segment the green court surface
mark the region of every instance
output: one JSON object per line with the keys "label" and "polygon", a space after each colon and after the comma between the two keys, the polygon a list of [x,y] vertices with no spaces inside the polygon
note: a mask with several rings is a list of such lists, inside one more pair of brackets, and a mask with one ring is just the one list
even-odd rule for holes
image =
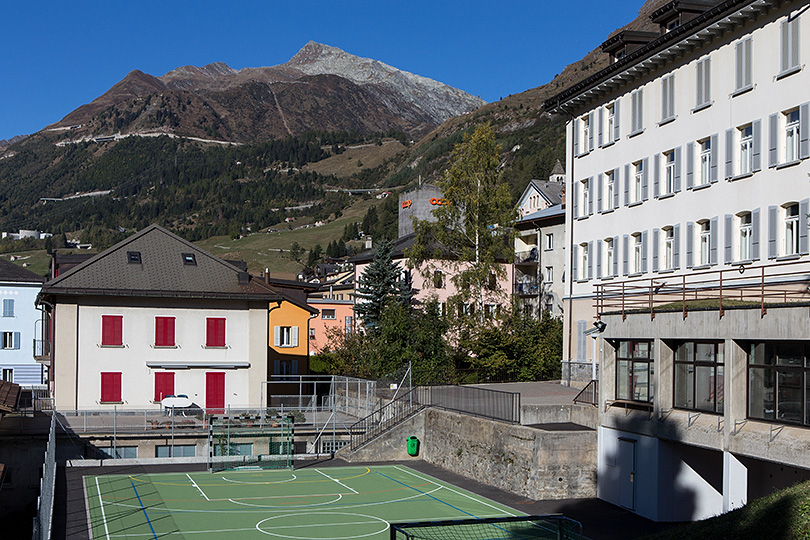
{"label": "green court surface", "polygon": [[520,512],[401,465],[313,468],[273,470],[124,475],[86,476],[84,480],[88,516],[93,539],[149,538],[234,539],[264,539],[268,537],[286,539],[388,539],[388,522],[498,517],[522,515]]}

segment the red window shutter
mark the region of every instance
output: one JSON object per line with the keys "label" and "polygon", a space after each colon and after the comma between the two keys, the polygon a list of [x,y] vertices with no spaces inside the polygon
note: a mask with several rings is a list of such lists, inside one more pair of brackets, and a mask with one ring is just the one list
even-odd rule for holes
{"label": "red window shutter", "polygon": [[171,347],[175,345],[175,317],[155,317],[155,346],[166,346]]}
{"label": "red window shutter", "polygon": [[122,374],[119,372],[101,372],[101,402],[122,402],[121,379]]}
{"label": "red window shutter", "polygon": [[211,347],[224,347],[226,343],[225,340],[225,318],[207,318],[206,346]]}
{"label": "red window shutter", "polygon": [[155,396],[154,401],[159,402],[169,395],[174,395],[174,372],[155,372]]}
{"label": "red window shutter", "polygon": [[122,345],[122,321],[123,317],[119,315],[102,315],[102,345]]}

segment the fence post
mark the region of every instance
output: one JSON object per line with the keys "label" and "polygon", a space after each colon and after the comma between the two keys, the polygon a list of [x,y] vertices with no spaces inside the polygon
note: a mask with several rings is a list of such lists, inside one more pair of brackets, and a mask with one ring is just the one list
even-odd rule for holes
{"label": "fence post", "polygon": [[114,406],[113,423],[113,458],[114,460],[117,453],[117,405]]}

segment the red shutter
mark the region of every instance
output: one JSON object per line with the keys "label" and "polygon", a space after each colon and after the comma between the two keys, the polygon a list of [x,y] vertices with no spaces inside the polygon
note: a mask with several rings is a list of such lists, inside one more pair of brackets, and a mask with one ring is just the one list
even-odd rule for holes
{"label": "red shutter", "polygon": [[175,317],[155,317],[155,346],[162,346],[171,347],[175,346]]}
{"label": "red shutter", "polygon": [[174,395],[174,372],[155,372],[155,396],[154,401],[159,402],[169,395]]}
{"label": "red shutter", "polygon": [[121,382],[122,372],[101,372],[101,402],[122,402]]}
{"label": "red shutter", "polygon": [[119,346],[123,344],[122,337],[122,321],[123,317],[119,315],[102,315],[102,345]]}
{"label": "red shutter", "polygon": [[225,318],[207,318],[206,342],[206,346],[211,347],[224,347],[226,343],[225,340]]}
{"label": "red shutter", "polygon": [[224,411],[225,401],[225,372],[206,372],[206,409],[209,414],[220,414]]}

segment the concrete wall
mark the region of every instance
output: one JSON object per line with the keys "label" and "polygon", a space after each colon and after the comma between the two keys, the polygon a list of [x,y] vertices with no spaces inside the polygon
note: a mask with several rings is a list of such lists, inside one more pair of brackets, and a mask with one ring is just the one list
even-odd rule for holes
{"label": "concrete wall", "polygon": [[427,409],[411,420],[397,427],[357,452],[341,451],[341,457],[353,461],[373,461],[399,459],[411,459],[406,452],[406,438],[411,435],[419,436],[421,444],[419,458],[453,472],[532,499],[560,499],[594,497],[596,493],[596,431],[563,431],[547,432],[523,426],[506,424],[455,413],[433,409]]}
{"label": "concrete wall", "polygon": [[414,232],[413,220],[414,218],[425,221],[437,221],[431,212],[439,207],[442,199],[442,195],[441,191],[436,185],[426,184],[420,188],[406,193],[400,194],[399,199],[398,228],[398,237],[402,237]]}

